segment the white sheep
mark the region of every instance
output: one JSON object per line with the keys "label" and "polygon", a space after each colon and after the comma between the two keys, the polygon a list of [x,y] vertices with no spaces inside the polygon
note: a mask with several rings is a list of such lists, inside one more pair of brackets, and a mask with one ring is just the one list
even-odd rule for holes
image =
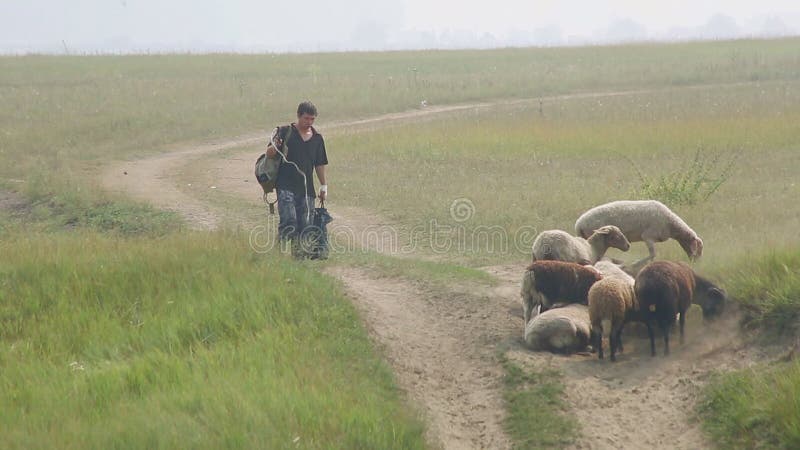
{"label": "white sheep", "polygon": [[611,351],[611,361],[616,361],[616,350],[622,351],[621,333],[625,322],[638,313],[639,307],[634,290],[634,279],[620,269],[616,267],[611,274],[604,273],[604,278],[592,285],[588,294],[588,310],[590,319],[592,342],[598,352],[598,359],[604,359],[602,343],[604,332],[608,332],[609,344]]}
{"label": "white sheep", "polygon": [[568,305],[551,309],[535,316],[525,327],[524,338],[530,349],[538,351],[548,351],[560,353],[570,353],[582,351],[586,351],[589,343],[590,333],[590,326],[588,310],[586,306],[581,304],[568,304]]}
{"label": "white sheep", "polygon": [[576,237],[564,231],[558,230],[548,230],[539,234],[532,245],[532,260],[554,260],[577,263],[584,265],[593,264],[605,255],[607,249],[611,247],[626,251],[630,248],[630,242],[617,226],[601,226],[594,230],[588,238]]}
{"label": "white sheep", "polygon": [[671,238],[678,241],[691,260],[697,259],[702,255],[703,243],[699,236],[676,214],[660,202],[653,200],[643,200],[641,201],[617,201],[594,207],[582,214],[577,220],[575,226],[576,235],[584,237],[590,236],[593,230],[606,225],[613,225],[618,227],[630,242],[645,242],[649,251],[649,257],[634,264],[638,265],[655,258],[655,250],[654,243],[666,241]]}
{"label": "white sheep", "polygon": [[594,267],[601,273],[603,277],[615,277],[633,284],[634,282],[634,278],[624,270],[622,266],[608,259],[602,259],[594,264]]}

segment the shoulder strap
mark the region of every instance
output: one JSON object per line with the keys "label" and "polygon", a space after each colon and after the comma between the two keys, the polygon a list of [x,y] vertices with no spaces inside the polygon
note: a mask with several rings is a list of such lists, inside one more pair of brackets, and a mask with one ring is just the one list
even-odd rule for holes
{"label": "shoulder strap", "polygon": [[292,131],[292,126],[291,124],[286,127],[285,133],[284,131],[282,142],[283,140],[283,152],[285,157],[288,158],[289,147],[288,144],[289,138],[291,137]]}

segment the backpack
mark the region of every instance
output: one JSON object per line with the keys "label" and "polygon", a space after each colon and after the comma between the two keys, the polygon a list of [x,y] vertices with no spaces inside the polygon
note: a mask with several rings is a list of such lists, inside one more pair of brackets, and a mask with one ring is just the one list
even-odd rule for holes
{"label": "backpack", "polygon": [[267,195],[275,189],[280,165],[282,161],[288,153],[288,141],[292,132],[292,126],[278,127],[272,135],[271,140],[276,136],[283,135],[283,141],[282,148],[276,149],[285,155],[277,158],[268,158],[266,153],[262,153],[257,159],[255,163],[255,177],[262,188],[265,201],[268,203],[270,213],[274,215],[274,204],[278,201],[272,202],[267,201]]}

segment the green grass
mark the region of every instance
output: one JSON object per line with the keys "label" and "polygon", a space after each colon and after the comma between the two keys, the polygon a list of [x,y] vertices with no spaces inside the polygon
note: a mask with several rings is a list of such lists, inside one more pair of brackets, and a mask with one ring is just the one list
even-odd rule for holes
{"label": "green grass", "polygon": [[705,428],[719,449],[750,449],[754,448],[791,449],[800,448],[800,361],[796,360],[790,363],[783,363],[721,375],[706,389],[699,409],[705,418]]}
{"label": "green grass", "polygon": [[560,373],[550,370],[538,371],[521,367],[503,356],[501,360],[506,373],[504,377],[504,397],[507,408],[505,427],[513,441],[513,449],[533,449],[562,448],[572,443],[578,432],[578,423],[566,413],[565,406],[562,399],[564,386],[559,381]]}
{"label": "green grass", "polygon": [[107,238],[93,233],[15,234],[0,241],[0,366],[0,401],[5,406],[0,413],[0,448],[424,448],[421,424],[402,406],[388,369],[375,355],[355,312],[336,284],[309,268],[276,254],[256,255],[248,248],[247,236],[226,233],[171,235],[161,238]]}
{"label": "green grass", "polygon": [[726,287],[730,295],[742,308],[744,315],[744,323],[746,327],[762,331],[765,338],[770,341],[800,336],[800,247],[778,248],[759,255],[751,255],[736,262],[726,269]]}
{"label": "green grass", "polygon": [[36,179],[26,185],[25,197],[29,203],[22,214],[18,214],[16,218],[29,226],[35,223],[37,228],[44,231],[81,228],[124,236],[138,235],[159,237],[183,228],[182,220],[177,213],[157,209],[149,205],[134,202],[130,200],[95,191],[88,191],[80,185],[76,185],[64,180],[50,180]]}
{"label": "green grass", "polygon": [[[790,363],[777,363],[719,375],[708,385],[699,408],[705,420],[705,429],[719,448],[773,448],[792,449],[800,447],[800,359]],[[769,344],[793,342],[800,336],[800,248],[774,249],[759,255],[752,255],[732,263],[723,269],[729,296],[742,308],[744,327],[758,332],[759,342]]]}

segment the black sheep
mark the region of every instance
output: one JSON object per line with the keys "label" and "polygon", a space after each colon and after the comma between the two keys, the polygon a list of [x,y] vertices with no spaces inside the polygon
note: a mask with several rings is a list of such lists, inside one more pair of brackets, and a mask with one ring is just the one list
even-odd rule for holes
{"label": "black sheep", "polygon": [[706,279],[696,274],[690,266],[681,262],[657,261],[649,264],[640,271],[635,280],[635,291],[640,307],[634,319],[646,323],[651,345],[651,354],[655,356],[655,341],[651,322],[657,322],[664,336],[665,348],[665,355],[669,355],[669,331],[679,313],[680,341],[683,345],[684,337],[685,314],[692,302],[702,307],[704,319],[711,318],[722,313],[726,299],[724,291]]}

